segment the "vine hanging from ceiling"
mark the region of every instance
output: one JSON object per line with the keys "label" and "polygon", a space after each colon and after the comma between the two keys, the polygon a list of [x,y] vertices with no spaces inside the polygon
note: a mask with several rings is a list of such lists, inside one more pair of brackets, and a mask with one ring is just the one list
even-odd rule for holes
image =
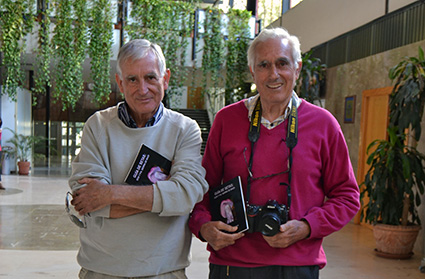
{"label": "vine hanging from ceiling", "polygon": [[5,70],[5,74],[4,91],[1,93],[8,95],[12,101],[17,101],[17,88],[23,85],[25,78],[21,63],[21,58],[26,50],[26,43],[25,36],[32,31],[34,24],[34,0],[1,0],[0,3],[4,11],[0,19],[1,26],[0,30],[1,34],[0,39],[0,50],[3,54],[3,58],[0,66],[4,66]]}
{"label": "vine hanging from ceiling", "polygon": [[[1,50],[3,54],[2,64],[5,70],[5,89],[2,93],[7,93],[12,99],[16,97],[16,89],[24,83],[21,56],[25,51],[25,35],[33,31],[34,17],[39,16],[38,45],[34,52],[37,58],[34,67],[34,85],[32,89],[35,95],[43,95],[51,86],[53,99],[61,102],[63,110],[74,109],[84,92],[83,65],[88,57],[91,64],[90,75],[94,85],[93,92],[97,103],[103,104],[108,101],[111,90],[110,63],[112,54],[113,20],[111,2],[106,0],[42,0],[46,7],[36,13],[32,10],[36,0],[0,0],[4,10],[1,19]],[[226,104],[239,99],[243,94],[247,70],[246,63],[246,51],[249,40],[247,33],[250,14],[246,11],[231,10],[226,14],[221,10],[213,8],[206,10],[206,20],[197,23],[205,31],[194,39],[195,11],[200,9],[198,1],[133,0],[131,13],[125,28],[127,39],[146,38],[157,43],[162,47],[173,76],[171,80],[169,94],[181,94],[180,90],[172,91],[191,84],[193,88],[201,86],[207,98],[221,96],[226,92]],[[194,54],[191,61],[189,52],[192,46]],[[228,23],[223,22],[225,15],[229,18]],[[196,56],[202,59],[199,66]],[[228,34],[222,32],[227,28]],[[204,77],[198,78],[200,72]],[[55,71],[50,70],[53,65]]]}

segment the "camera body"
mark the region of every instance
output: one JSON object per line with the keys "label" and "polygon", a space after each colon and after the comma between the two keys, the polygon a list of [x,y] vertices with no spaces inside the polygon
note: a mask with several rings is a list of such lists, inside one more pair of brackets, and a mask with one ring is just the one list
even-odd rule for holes
{"label": "camera body", "polygon": [[248,205],[247,208],[248,223],[249,225],[248,233],[259,232],[266,236],[273,236],[279,232],[280,225],[285,224],[288,220],[288,210],[286,205],[282,205],[278,204],[276,200],[269,200],[264,206],[252,205]]}

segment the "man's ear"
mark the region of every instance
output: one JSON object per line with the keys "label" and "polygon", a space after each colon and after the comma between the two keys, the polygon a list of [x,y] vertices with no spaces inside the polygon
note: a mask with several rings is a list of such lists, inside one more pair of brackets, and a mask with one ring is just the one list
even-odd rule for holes
{"label": "man's ear", "polygon": [[168,89],[170,77],[171,77],[171,71],[168,69],[167,68],[163,78],[164,80],[164,90]]}
{"label": "man's ear", "polygon": [[302,62],[300,62],[302,61],[298,62],[298,68],[296,70],[296,78],[298,79],[299,76],[302,69]]}
{"label": "man's ear", "polygon": [[249,66],[249,69],[252,77],[254,78],[254,73],[251,66]]}
{"label": "man's ear", "polygon": [[125,92],[124,91],[122,85],[122,81],[119,75],[118,74],[117,72],[115,76],[116,82],[117,83],[121,93]]}

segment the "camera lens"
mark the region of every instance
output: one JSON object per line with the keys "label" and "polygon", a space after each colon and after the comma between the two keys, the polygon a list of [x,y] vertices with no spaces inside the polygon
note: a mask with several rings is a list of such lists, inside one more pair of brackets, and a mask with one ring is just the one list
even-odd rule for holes
{"label": "camera lens", "polygon": [[266,236],[273,236],[279,232],[279,230],[281,223],[280,218],[274,213],[265,213],[262,217],[259,226],[261,230],[261,233]]}

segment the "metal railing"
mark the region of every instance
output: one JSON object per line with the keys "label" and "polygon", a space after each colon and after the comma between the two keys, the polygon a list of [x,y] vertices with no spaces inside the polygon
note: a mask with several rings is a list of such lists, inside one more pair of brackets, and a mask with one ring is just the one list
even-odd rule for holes
{"label": "metal railing", "polygon": [[378,53],[420,41],[425,39],[425,1],[417,1],[405,7],[383,16],[371,22],[320,45],[312,48],[313,52],[313,56],[318,58],[329,67],[335,66],[373,55]]}

